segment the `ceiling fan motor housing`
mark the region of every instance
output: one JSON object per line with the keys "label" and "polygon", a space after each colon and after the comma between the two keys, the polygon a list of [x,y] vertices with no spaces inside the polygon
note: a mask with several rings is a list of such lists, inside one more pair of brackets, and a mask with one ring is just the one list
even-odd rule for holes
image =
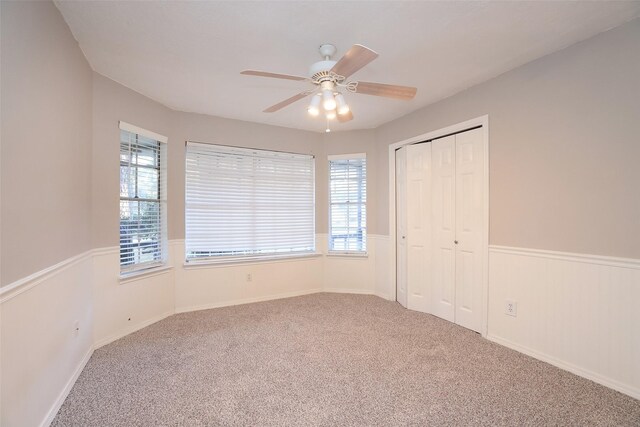
{"label": "ceiling fan motor housing", "polygon": [[321,81],[330,79],[330,71],[336,63],[338,61],[328,60],[324,60],[315,63],[310,67],[309,74],[310,78],[315,81]]}
{"label": "ceiling fan motor housing", "polygon": [[310,67],[309,74],[310,78],[315,82],[321,83],[325,81],[333,80],[330,71],[337,62],[330,59],[337,51],[336,47],[331,44],[324,44],[319,47],[319,53],[325,59],[315,63]]}

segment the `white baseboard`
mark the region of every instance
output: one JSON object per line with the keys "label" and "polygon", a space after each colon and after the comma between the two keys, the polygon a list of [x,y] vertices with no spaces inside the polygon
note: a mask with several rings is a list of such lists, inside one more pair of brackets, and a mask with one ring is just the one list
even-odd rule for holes
{"label": "white baseboard", "polygon": [[379,292],[374,292],[374,296],[375,295],[383,299],[390,301],[395,301],[395,297],[393,298],[392,298],[387,294]]}
{"label": "white baseboard", "polygon": [[390,298],[388,294],[383,293],[372,290],[355,289],[335,288],[324,288],[322,292],[333,293],[358,294],[356,295],[372,295],[388,301],[394,301],[394,299]]}
{"label": "white baseboard", "polygon": [[111,343],[132,333],[144,328],[150,325],[166,318],[174,314],[174,311],[169,311],[132,326],[122,330],[117,333],[97,341],[94,344],[94,349],[97,349],[101,347]]}
{"label": "white baseboard", "polygon": [[376,295],[375,291],[371,290],[361,289],[337,288],[325,288],[324,287],[323,292],[332,293],[342,293],[351,294],[372,295]]}
{"label": "white baseboard", "polygon": [[134,326],[123,330],[106,338],[99,340],[94,343],[94,350],[102,347],[141,329],[166,318],[174,314],[218,308],[239,305],[268,301],[299,296],[307,295],[326,292],[329,293],[346,293],[351,294],[374,295],[384,299],[388,300],[387,295],[377,293],[373,291],[357,289],[348,289],[333,288],[329,289],[314,289],[289,292],[259,297],[228,301],[224,302],[177,308],[175,311],[167,312],[159,316],[149,319]]}
{"label": "white baseboard", "polygon": [[73,374],[69,379],[53,404],[47,415],[40,425],[40,427],[48,427],[52,422],[63,404],[78,378],[93,354],[94,348],[91,346],[78,365]]}
{"label": "white baseboard", "polygon": [[310,289],[308,290],[294,291],[260,297],[234,300],[217,303],[206,304],[202,305],[182,307],[176,307],[176,313],[181,313],[218,308],[260,302],[293,297],[312,294],[323,292],[323,289]]}
{"label": "white baseboard", "polygon": [[582,377],[640,400],[640,390],[610,379],[591,371],[584,369],[572,364],[558,359],[551,356],[531,349],[512,342],[506,339],[494,335],[488,334],[486,338],[491,341],[532,357]]}
{"label": "white baseboard", "polygon": [[[348,294],[373,295],[389,301],[390,299],[388,295],[369,290],[336,288],[327,288],[323,289],[315,289],[283,293],[255,298],[249,298],[224,302],[177,308],[176,309],[175,313],[183,313],[217,308],[261,302],[293,297],[321,293],[341,293]],[[108,344],[106,341],[103,345]]]}

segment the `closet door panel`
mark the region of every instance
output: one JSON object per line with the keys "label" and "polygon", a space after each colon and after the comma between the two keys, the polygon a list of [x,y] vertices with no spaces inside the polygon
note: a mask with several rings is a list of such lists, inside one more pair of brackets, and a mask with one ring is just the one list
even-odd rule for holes
{"label": "closet door panel", "polygon": [[479,332],[482,324],[482,312],[481,308],[482,300],[482,236],[484,219],[483,179],[484,157],[482,135],[482,129],[476,129],[455,135],[455,150],[456,154],[455,167],[456,182],[455,201],[456,220],[455,233],[457,243],[455,259],[456,292],[455,311],[455,322],[465,327]]}
{"label": "closet door panel", "polygon": [[408,308],[423,312],[428,312],[429,293],[430,289],[431,254],[431,226],[430,221],[431,187],[430,177],[431,171],[431,147],[429,143],[408,145],[407,150],[407,204],[408,208],[407,217],[407,276]]}
{"label": "closet door panel", "polygon": [[456,298],[455,285],[455,250],[454,246],[456,222],[455,201],[456,181],[455,170],[455,136],[451,136],[432,141],[432,210],[431,208],[433,249],[432,256],[432,314],[450,321],[455,321],[455,302]]}

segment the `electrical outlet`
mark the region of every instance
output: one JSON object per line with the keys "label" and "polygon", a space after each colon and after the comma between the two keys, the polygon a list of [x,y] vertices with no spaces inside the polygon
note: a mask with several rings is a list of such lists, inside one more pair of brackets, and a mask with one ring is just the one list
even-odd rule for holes
{"label": "electrical outlet", "polygon": [[517,303],[516,301],[507,299],[505,303],[505,314],[515,317],[517,316]]}
{"label": "electrical outlet", "polygon": [[249,282],[253,281],[252,280],[252,275],[251,273],[247,273],[246,277],[246,281]]}
{"label": "electrical outlet", "polygon": [[80,323],[79,320],[75,320],[74,324],[74,328],[73,335],[77,337],[79,334],[80,327]]}

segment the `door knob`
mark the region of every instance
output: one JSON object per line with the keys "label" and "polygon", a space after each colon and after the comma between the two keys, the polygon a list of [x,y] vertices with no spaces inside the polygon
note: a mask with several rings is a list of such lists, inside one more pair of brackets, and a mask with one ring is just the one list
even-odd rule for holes
{"label": "door knob", "polygon": [[458,242],[457,240],[456,240],[454,240],[454,244],[456,244],[457,246]]}
{"label": "door knob", "polygon": [[402,236],[402,239],[405,239],[406,237],[407,236]]}

